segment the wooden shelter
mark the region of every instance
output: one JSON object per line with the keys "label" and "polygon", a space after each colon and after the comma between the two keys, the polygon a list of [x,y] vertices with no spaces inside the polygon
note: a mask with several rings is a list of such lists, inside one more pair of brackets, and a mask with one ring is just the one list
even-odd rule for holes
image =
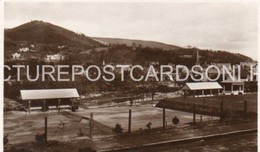
{"label": "wooden shelter", "polygon": [[217,82],[189,82],[191,83],[186,83],[184,87],[182,89],[184,90],[184,94],[187,95],[191,95],[195,97],[204,96],[208,96],[219,95],[220,91],[222,90],[222,86]]}
{"label": "wooden shelter", "polygon": [[60,111],[62,105],[66,105],[73,106],[74,104],[74,100],[79,98],[79,93],[78,95],[77,89],[73,88],[68,88],[64,89],[36,89],[24,90],[20,90],[21,96],[21,100],[27,107],[29,114],[31,110],[31,107],[42,107],[43,112],[44,111],[48,110],[50,106],[55,107]]}

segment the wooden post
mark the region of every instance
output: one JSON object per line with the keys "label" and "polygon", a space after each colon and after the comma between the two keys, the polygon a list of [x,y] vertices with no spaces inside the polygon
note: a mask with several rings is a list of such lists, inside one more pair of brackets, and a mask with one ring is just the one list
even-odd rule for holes
{"label": "wooden post", "polygon": [[165,108],[163,108],[163,130],[165,130]]}
{"label": "wooden post", "polygon": [[131,109],[129,109],[129,115],[128,128],[128,132],[131,133]]}
{"label": "wooden post", "polygon": [[58,99],[58,113],[60,113],[60,99]]}
{"label": "wooden post", "polygon": [[193,104],[193,125],[196,125],[196,117],[195,104]]}
{"label": "wooden post", "polygon": [[231,82],[231,93],[233,93],[233,84]]}
{"label": "wooden post", "polygon": [[92,138],[92,130],[94,125],[93,118],[93,113],[91,113],[90,116],[89,124],[90,132],[90,138]]}
{"label": "wooden post", "polygon": [[248,101],[244,100],[244,119],[248,118],[247,117],[247,102]]}
{"label": "wooden post", "polygon": [[29,114],[31,111],[30,107],[31,109],[31,101],[29,99],[28,104],[28,110]]}
{"label": "wooden post", "polygon": [[220,122],[224,121],[223,120],[223,97],[220,105]]}
{"label": "wooden post", "polygon": [[48,133],[47,128],[47,117],[45,117],[45,140],[47,143],[47,131]]}

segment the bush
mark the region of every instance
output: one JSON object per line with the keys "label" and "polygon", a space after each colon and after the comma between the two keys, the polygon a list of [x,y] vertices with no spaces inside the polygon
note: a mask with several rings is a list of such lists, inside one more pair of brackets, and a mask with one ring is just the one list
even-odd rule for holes
{"label": "bush", "polygon": [[4,145],[8,144],[9,140],[8,139],[8,135],[4,135]]}
{"label": "bush", "polygon": [[114,129],[115,132],[118,133],[122,133],[123,129],[121,125],[117,123]]}
{"label": "bush", "polygon": [[35,136],[35,140],[38,142],[46,141],[45,140],[45,133],[41,134],[37,133]]}
{"label": "bush", "polygon": [[79,149],[79,151],[77,152],[97,152],[97,151],[90,147],[86,147],[86,148]]}

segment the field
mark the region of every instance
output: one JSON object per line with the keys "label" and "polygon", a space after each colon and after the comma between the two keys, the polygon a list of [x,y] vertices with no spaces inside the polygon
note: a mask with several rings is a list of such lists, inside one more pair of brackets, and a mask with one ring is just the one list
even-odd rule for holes
{"label": "field", "polygon": [[[150,122],[152,123],[151,128],[153,129],[162,127],[163,112],[162,108],[155,107],[149,102],[144,102],[141,104],[135,104],[131,106],[128,102],[125,103],[96,105],[88,106],[84,106],[84,108],[80,108],[77,112],[72,112],[66,108],[60,114],[55,110],[50,110],[47,112],[33,111],[29,114],[21,111],[4,111],[4,134],[8,136],[9,144],[28,143],[35,142],[35,135],[38,133],[42,134],[44,131],[44,117],[48,117],[48,140],[54,140],[64,142],[80,141],[82,139],[90,139],[89,117],[93,112],[94,126],[91,133],[91,138],[95,141],[103,140],[107,138],[109,139],[116,135],[111,131],[117,123],[121,124],[124,133],[128,131],[128,126],[129,108],[132,112],[131,127],[132,132],[143,130],[147,130],[146,124]],[[193,120],[193,115],[192,113],[166,109],[166,117],[167,127],[172,128],[177,128],[181,129],[191,125],[190,124]],[[233,107],[233,109],[239,108],[243,104],[243,100],[246,98],[248,102],[248,111],[253,113],[256,108],[256,94],[246,94],[248,95],[230,96],[223,96],[225,110],[229,107]],[[203,98],[191,98],[185,101],[186,103],[193,103],[195,99],[197,104],[203,106],[203,101],[205,106],[217,107],[222,98],[222,95],[218,97],[207,97],[201,100]],[[208,116],[197,114],[196,117],[197,122],[203,122],[211,120],[218,120],[219,117]],[[183,103],[182,98],[167,99],[166,102],[173,104],[174,103]],[[174,126],[171,121],[176,116],[179,118],[180,122],[177,126]],[[65,123],[64,127],[60,127],[60,123]],[[78,135],[81,129],[82,136]],[[213,100],[215,98],[218,100]]]}
{"label": "field", "polygon": [[169,109],[193,112],[193,106],[195,105],[197,113],[215,116],[220,116],[221,114],[221,103],[223,100],[223,113],[225,116],[230,118],[241,117],[244,115],[244,111],[245,101],[246,101],[247,112],[248,118],[252,119],[256,119],[257,117],[257,94],[253,93],[255,94],[232,95],[215,96],[207,97],[185,97],[187,98],[181,97],[167,99],[160,101],[157,105],[157,107],[165,108]]}
{"label": "field", "polygon": [[[112,130],[116,123],[122,124],[123,132],[128,132],[128,113],[129,109],[132,109],[132,131],[139,130],[140,128],[145,129],[148,122],[152,123],[151,129],[152,128],[162,127],[162,109],[153,107],[149,104],[145,104],[147,105],[129,106],[125,105],[109,107],[97,108],[84,109],[80,108],[78,112],[71,112],[67,110],[63,110],[62,114],[58,114],[57,111],[49,111],[45,113],[38,111],[32,111],[30,114],[28,113],[18,111],[6,112],[4,114],[4,132],[8,137],[10,143],[20,143],[33,142],[36,134],[44,132],[44,117],[48,117],[48,139],[51,140],[65,141],[82,139],[89,138],[89,121],[86,119],[80,119],[83,117],[89,117],[92,112],[94,116],[94,127],[92,133],[93,139],[98,139],[104,137],[108,137],[113,135]],[[192,114],[184,112],[170,110],[166,110],[166,119],[168,126],[173,126],[171,119],[176,115],[180,120],[179,126],[184,126],[188,123],[192,122]],[[202,121],[217,119],[219,118],[208,116],[203,116]],[[66,124],[62,130],[58,128],[61,121]],[[84,133],[84,136],[78,137],[79,129]],[[197,121],[200,122],[200,117],[201,116],[197,115]]]}
{"label": "field", "polygon": [[[115,127],[116,122],[117,123],[121,124],[125,132],[126,131],[128,130],[128,123],[129,109],[133,110],[132,111],[132,131],[139,130],[140,128],[142,129],[146,129],[146,124],[150,122],[152,123],[152,128],[162,127],[163,109],[154,107],[149,104],[144,104],[146,105],[130,106],[123,105],[121,106],[117,106],[102,108],[92,108],[84,110],[81,110],[75,114],[83,116],[89,116],[91,112],[94,114],[94,120],[95,120],[111,128]],[[192,122],[193,116],[191,113],[189,113],[178,111],[170,110],[166,110],[166,121],[168,125],[169,126],[173,126],[172,122],[171,122],[173,117],[176,116],[179,118],[180,122],[177,126],[181,126],[188,125],[186,124]],[[202,121],[217,119],[219,118],[208,116],[202,116]],[[200,122],[200,115],[197,115],[196,119]]]}

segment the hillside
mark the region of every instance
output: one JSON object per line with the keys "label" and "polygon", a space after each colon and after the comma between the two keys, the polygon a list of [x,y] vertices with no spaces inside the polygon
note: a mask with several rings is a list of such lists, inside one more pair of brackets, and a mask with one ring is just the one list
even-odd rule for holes
{"label": "hillside", "polygon": [[[104,60],[106,63],[125,64],[145,64],[153,62],[158,62],[161,64],[166,64],[170,63],[175,64],[193,65],[196,61],[196,53],[199,49],[200,61],[201,64],[219,63],[226,63],[237,64],[244,61],[252,61],[252,59],[244,55],[231,53],[226,51],[220,51],[195,48],[185,48],[153,41],[135,40],[114,38],[110,38],[88,37],[82,34],[78,34],[74,32],[47,22],[39,21],[32,21],[11,29],[5,29],[4,36],[4,57],[6,61],[13,59],[12,54],[16,52],[20,52],[22,60],[27,61],[31,59],[35,59],[43,62],[46,55],[58,53],[63,54],[67,59],[66,63],[83,64],[89,63],[102,64]],[[27,49],[27,51],[21,51],[21,49]]]}
{"label": "hillside", "polygon": [[88,48],[98,47],[102,45],[98,42],[82,34],[78,34],[69,30],[63,28],[46,22],[40,21],[32,21],[11,29],[5,29],[4,35],[5,41],[5,43],[15,45],[15,42],[24,42],[32,44],[54,45],[58,45],[73,46]]}
{"label": "hillside", "polygon": [[107,44],[111,44],[115,45],[119,44],[126,44],[127,46],[131,46],[131,47],[135,45],[137,48],[137,46],[141,46],[142,48],[149,47],[154,48],[158,48],[166,50],[175,50],[181,48],[181,47],[173,45],[171,45],[159,42],[152,41],[138,40],[127,39],[115,38],[111,38],[95,37],[91,37],[95,40],[99,41],[100,43]]}

